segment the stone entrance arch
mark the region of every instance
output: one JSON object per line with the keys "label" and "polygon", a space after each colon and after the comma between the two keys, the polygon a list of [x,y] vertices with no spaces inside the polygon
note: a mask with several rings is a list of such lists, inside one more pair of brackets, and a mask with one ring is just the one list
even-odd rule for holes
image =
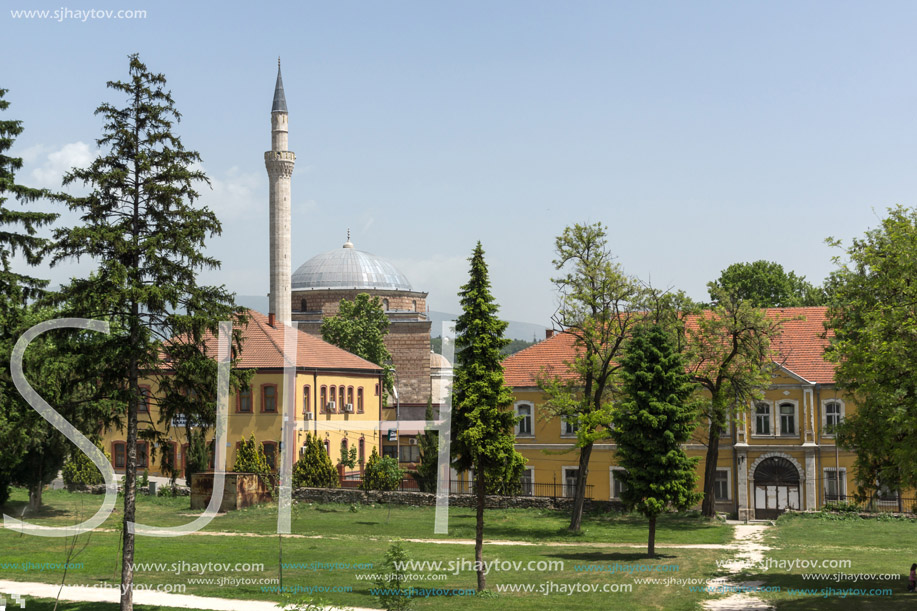
{"label": "stone entrance arch", "polygon": [[751,470],[754,483],[755,519],[774,519],[788,509],[799,509],[801,505],[801,483],[804,479],[803,471],[795,460],[788,456],[777,454],[761,456],[752,466]]}

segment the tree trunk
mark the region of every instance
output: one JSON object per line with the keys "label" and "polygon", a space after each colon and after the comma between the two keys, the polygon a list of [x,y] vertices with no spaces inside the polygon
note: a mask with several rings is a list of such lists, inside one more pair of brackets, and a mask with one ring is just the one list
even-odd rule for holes
{"label": "tree trunk", "polygon": [[574,498],[574,505],[569,528],[571,532],[580,532],[585,498],[585,492],[588,473],[588,466],[594,443],[590,443],[580,449],[579,466]]}
{"label": "tree trunk", "polygon": [[483,541],[484,519],[485,497],[485,476],[482,469],[476,469],[475,474],[476,478],[475,481],[477,501],[476,522],[475,559],[477,570],[477,587],[478,591],[483,591],[486,587],[486,578],[483,561]]}
{"label": "tree trunk", "polygon": [[702,514],[706,517],[715,517],[715,500],[714,489],[719,447],[720,425],[711,419],[705,465],[703,490],[704,496],[702,504]]}
{"label": "tree trunk", "polygon": [[[122,540],[123,540],[120,611],[133,611],[132,591],[133,587],[134,535],[128,528],[128,522],[135,522],[136,468],[138,427],[137,414],[139,391],[139,371],[137,359],[132,357],[129,368],[128,385],[132,392],[129,400],[127,415],[126,458],[124,484],[124,511]],[[130,335],[132,348],[139,343],[139,332],[136,328],[137,322],[132,322]],[[133,321],[137,320],[139,309],[135,302],[132,306]]]}
{"label": "tree trunk", "polygon": [[29,502],[28,507],[30,512],[36,512],[40,510],[42,502],[43,483],[40,481],[37,483],[32,484],[29,488]]}
{"label": "tree trunk", "polygon": [[655,558],[655,541],[656,519],[656,515],[649,517],[648,553],[648,558]]}

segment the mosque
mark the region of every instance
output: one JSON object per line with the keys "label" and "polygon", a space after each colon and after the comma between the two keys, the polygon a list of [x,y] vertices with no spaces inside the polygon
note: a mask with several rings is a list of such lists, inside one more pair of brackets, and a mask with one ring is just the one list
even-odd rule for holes
{"label": "mosque", "polygon": [[[270,287],[268,319],[272,325],[296,324],[300,330],[318,337],[323,319],[337,314],[341,299],[353,300],[359,292],[380,298],[390,323],[385,343],[391,355],[395,372],[395,391],[384,411],[384,420],[422,420],[429,399],[436,405],[441,402],[442,380],[451,365],[442,357],[432,353],[430,347],[431,321],[427,312],[427,293],[414,288],[408,278],[390,262],[379,256],[357,249],[347,232],[347,241],[340,247],[315,255],[292,271],[291,258],[291,183],[295,154],[288,150],[288,111],[279,63],[271,114],[272,148],[264,155],[269,181],[269,210]],[[383,455],[397,456],[402,463],[416,463],[417,453],[416,431],[403,431],[387,437],[382,442]]]}

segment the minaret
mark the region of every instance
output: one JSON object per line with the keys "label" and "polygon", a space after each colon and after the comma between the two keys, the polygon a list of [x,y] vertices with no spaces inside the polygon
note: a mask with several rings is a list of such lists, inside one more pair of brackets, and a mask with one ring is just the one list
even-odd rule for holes
{"label": "minaret", "polygon": [[291,324],[291,177],[295,161],[295,153],[288,151],[288,115],[280,69],[280,61],[278,57],[278,71],[271,114],[272,142],[271,150],[264,154],[266,167],[269,178],[269,196],[270,216],[269,221],[270,275],[269,318],[283,324]]}

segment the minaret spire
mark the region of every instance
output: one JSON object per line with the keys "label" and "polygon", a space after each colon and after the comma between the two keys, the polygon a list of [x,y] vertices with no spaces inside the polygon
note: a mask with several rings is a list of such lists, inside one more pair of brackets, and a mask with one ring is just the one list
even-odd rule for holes
{"label": "minaret spire", "polygon": [[269,248],[270,262],[269,279],[270,283],[269,306],[269,319],[284,324],[292,324],[291,269],[291,178],[295,160],[295,154],[288,150],[288,114],[280,70],[280,58],[278,58],[278,71],[271,115],[271,150],[264,154],[266,167],[269,177]]}

